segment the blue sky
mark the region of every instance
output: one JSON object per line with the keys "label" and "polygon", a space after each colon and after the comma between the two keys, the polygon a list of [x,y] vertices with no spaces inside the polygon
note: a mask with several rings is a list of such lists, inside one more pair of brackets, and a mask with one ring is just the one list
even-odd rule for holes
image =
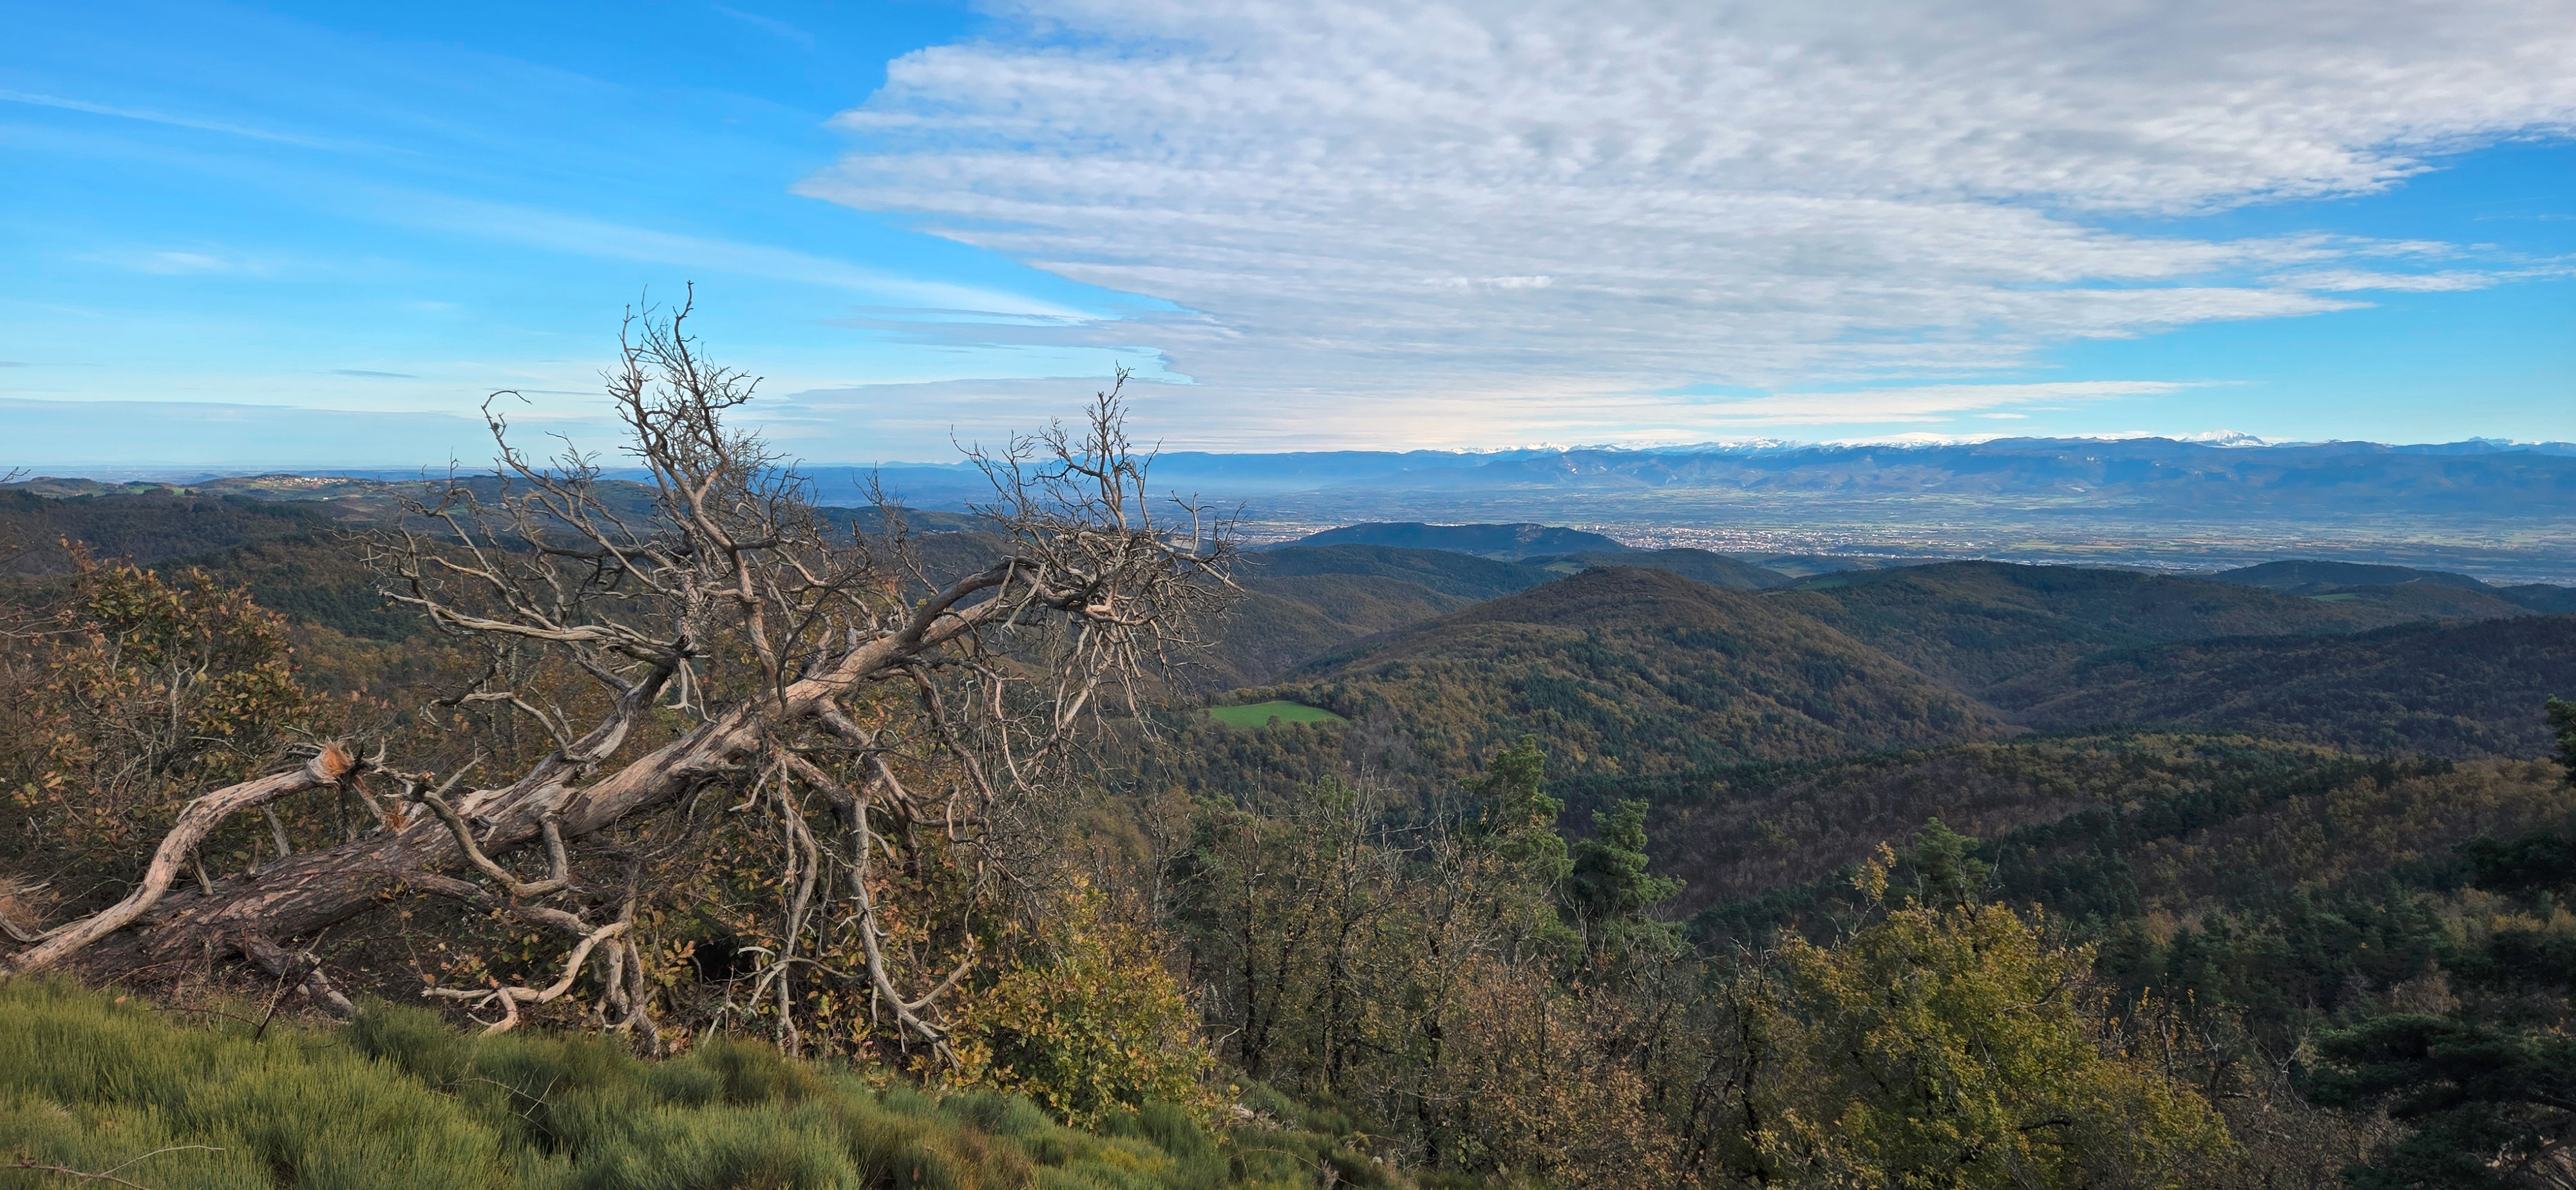
{"label": "blue sky", "polygon": [[479,457],[473,408],[492,389],[519,389],[523,422],[603,447],[595,378],[624,305],[698,284],[702,331],[721,356],[768,377],[763,417],[792,450],[822,463],[946,457],[951,436],[989,439],[1071,409],[1118,364],[1139,373],[1139,428],[1174,445],[1236,450],[2235,430],[2276,438],[2576,438],[2576,86],[2563,77],[2576,36],[2510,4],[2280,6],[2277,21],[2190,2],[2062,19],[1994,0],[1897,15],[1673,4],[1412,6],[1388,14],[1296,0],[1245,8],[1082,1],[973,9],[943,4],[12,4],[0,64],[0,257],[14,283],[0,294],[0,467],[379,467]]}

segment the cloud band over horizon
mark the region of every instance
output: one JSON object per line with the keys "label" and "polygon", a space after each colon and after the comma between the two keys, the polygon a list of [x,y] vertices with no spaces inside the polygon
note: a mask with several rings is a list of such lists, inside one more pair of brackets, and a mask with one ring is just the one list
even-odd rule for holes
{"label": "cloud band over horizon", "polygon": [[[989,39],[922,50],[893,64],[884,90],[836,120],[858,147],[801,189],[857,208],[911,214],[932,231],[1092,285],[1165,298],[1187,313],[1097,331],[1146,342],[1216,399],[1314,414],[1358,402],[1369,431],[1440,442],[1455,399],[1639,407],[1640,395],[1709,383],[1765,390],[1978,377],[2025,367],[2052,344],[2356,309],[2375,292],[2458,292],[2565,266],[2495,258],[2474,245],[2329,234],[2192,235],[2192,218],[2247,206],[2381,193],[2462,148],[2506,136],[2563,133],[2576,118],[2576,25],[2526,3],[2223,3],[1856,5],[1813,10],[1632,0],[1378,7],[1320,0],[1185,7],[1146,0],[1033,0]],[[1675,421],[1721,426],[1746,410],[1643,399]],[[1420,408],[1412,422],[1374,405]]]}

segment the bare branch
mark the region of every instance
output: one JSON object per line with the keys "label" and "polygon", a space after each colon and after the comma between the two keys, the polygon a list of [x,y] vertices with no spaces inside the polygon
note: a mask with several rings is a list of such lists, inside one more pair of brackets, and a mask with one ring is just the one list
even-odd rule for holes
{"label": "bare branch", "polygon": [[428,988],[424,990],[424,996],[471,1001],[474,1008],[494,1003],[500,1004],[505,1014],[504,1019],[487,1027],[483,1034],[489,1036],[508,1031],[520,1022],[518,1005],[550,1003],[568,993],[578,978],[583,965],[597,944],[624,935],[633,928],[632,920],[620,920],[589,932],[575,946],[566,960],[562,976],[553,984],[541,989],[518,986],[494,986],[488,990]]}
{"label": "bare branch", "polygon": [[298,792],[334,784],[358,771],[363,762],[337,742],[327,745],[302,767],[218,790],[190,802],[157,849],[138,888],[115,905],[53,931],[35,946],[9,957],[5,970],[14,975],[44,970],[139,919],[162,899],[197,846],[232,814]]}
{"label": "bare branch", "polygon": [[545,820],[545,831],[551,838],[551,849],[555,863],[554,873],[546,880],[524,883],[483,853],[467,823],[445,799],[435,792],[423,792],[422,800],[452,831],[460,851],[475,868],[503,885],[514,898],[533,898],[561,890],[569,885],[561,842],[550,818]]}

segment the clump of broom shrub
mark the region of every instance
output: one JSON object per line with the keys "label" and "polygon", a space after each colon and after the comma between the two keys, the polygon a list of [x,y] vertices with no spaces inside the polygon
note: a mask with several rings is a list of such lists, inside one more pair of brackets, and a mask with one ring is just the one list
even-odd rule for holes
{"label": "clump of broom shrub", "polygon": [[1185,1190],[1399,1184],[1381,1167],[1326,1132],[1251,1126],[1211,1135],[1180,1108],[1158,1103],[1106,1117],[1094,1132],[1064,1127],[1024,1098],[981,1091],[935,1099],[902,1083],[877,1088],[857,1072],[789,1059],[766,1045],[716,1038],[668,1062],[639,1061],[613,1039],[533,1033],[467,1037],[424,1010],[373,1003],[340,1028],[258,1027],[244,1014],[175,1012],[54,981],[0,983],[0,1187],[64,1185],[62,1170],[103,1173],[157,1190],[261,1190],[288,1185],[353,1190],[719,1190],[878,1190]]}

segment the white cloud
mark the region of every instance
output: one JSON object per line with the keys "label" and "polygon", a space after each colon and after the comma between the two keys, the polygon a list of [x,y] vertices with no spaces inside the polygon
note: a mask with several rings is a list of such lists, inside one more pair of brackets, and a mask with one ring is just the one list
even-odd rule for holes
{"label": "white cloud", "polygon": [[[861,208],[909,213],[936,231],[1089,283],[1166,298],[1191,313],[1099,332],[1150,344],[1230,411],[1232,433],[1331,434],[1468,417],[1489,441],[1555,436],[1573,404],[1620,403],[1654,432],[1691,433],[1710,406],[1632,395],[1712,382],[1776,389],[1855,380],[1953,377],[2025,364],[2041,345],[2219,320],[2296,316],[2352,307],[2354,289],[2471,288],[2483,274],[2450,246],[2315,236],[2227,241],[2106,231],[2109,216],[2191,214],[2259,202],[2370,193],[2399,183],[2455,147],[2576,124],[2576,30],[2561,6],[2517,0],[2325,0],[1791,4],[1632,0],[1366,6],[1339,0],[1030,0],[989,40],[935,48],[896,61],[880,94],[837,119],[858,147],[803,190]],[[2385,271],[2450,258],[2438,275]]]}
{"label": "white cloud", "polygon": [[510,205],[386,190],[380,212],[412,224],[555,251],[704,269],[838,289],[914,309],[1054,322],[1082,322],[1093,316],[1061,304],[989,288],[908,277],[830,257],[740,240],[687,235]]}
{"label": "white cloud", "polygon": [[141,254],[134,259],[133,266],[142,271],[167,275],[194,273],[236,271],[239,266],[232,260],[204,253],[173,251],[160,251]]}
{"label": "white cloud", "polygon": [[2457,270],[2423,273],[2393,273],[2363,269],[2327,269],[2279,275],[2277,279],[2284,284],[2315,291],[2340,292],[2375,290],[2410,292],[2455,292],[2482,289],[2519,275],[2534,275],[2530,270],[2519,270],[2509,273]]}
{"label": "white cloud", "polygon": [[[1319,396],[1273,400],[1219,399],[1206,386],[1132,381],[1124,389],[1138,426],[1149,427],[1169,448],[1262,451],[1344,445],[1479,449],[1505,442],[1670,445],[1742,439],[1746,430],[1773,427],[1898,426],[1974,416],[2022,419],[2023,411],[2165,394],[2198,385],[2156,381],[2100,381],[1886,387],[1838,392],[1794,392],[1747,398],[1628,393],[1541,387],[1400,395],[1357,393],[1332,396],[1330,413],[1318,414]],[[754,409],[765,433],[802,458],[831,461],[940,460],[953,457],[953,443],[997,444],[1076,407],[1101,384],[1080,377],[871,385],[785,394]]]}
{"label": "white cloud", "polygon": [[[2198,386],[2174,382],[2122,381],[2085,381],[1978,385],[1935,385],[1825,393],[1789,393],[1709,404],[1700,413],[1715,424],[1764,425],[1878,424],[1943,420],[1958,414],[2045,401],[2095,400],[2158,395]],[[2023,412],[1981,413],[1989,418],[2023,418]]]}

